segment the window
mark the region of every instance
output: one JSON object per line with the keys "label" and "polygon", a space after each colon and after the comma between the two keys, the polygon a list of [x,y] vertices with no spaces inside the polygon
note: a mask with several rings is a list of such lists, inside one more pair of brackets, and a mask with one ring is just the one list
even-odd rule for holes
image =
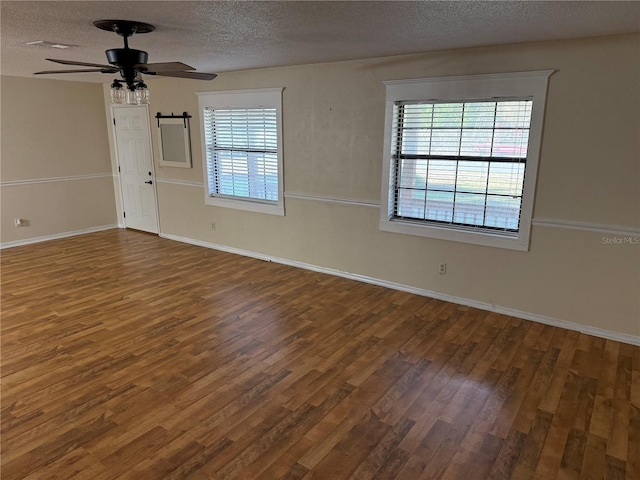
{"label": "window", "polygon": [[382,230],[523,250],[528,249],[531,218],[547,80],[551,72],[525,72],[525,73],[442,78],[387,82],[387,107],[383,188],[383,205],[380,224]]}
{"label": "window", "polygon": [[205,204],[275,214],[284,215],[282,170],[281,99],[282,89],[264,89],[199,93],[203,144],[204,172],[206,180]]}
{"label": "window", "polygon": [[450,103],[394,102],[394,142],[393,146],[394,206],[393,218],[426,220],[444,224],[487,228],[507,232],[518,232],[529,133],[532,101],[528,98],[496,101],[466,101]]}

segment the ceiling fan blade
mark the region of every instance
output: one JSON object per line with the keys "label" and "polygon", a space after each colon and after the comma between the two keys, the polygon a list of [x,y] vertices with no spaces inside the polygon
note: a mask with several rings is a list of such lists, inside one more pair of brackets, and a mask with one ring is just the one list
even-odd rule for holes
{"label": "ceiling fan blade", "polygon": [[119,70],[96,69],[78,69],[74,70],[59,70],[43,71],[35,72],[34,75],[49,74],[73,73],[117,73]]}
{"label": "ceiling fan blade", "polygon": [[111,69],[115,68],[111,65],[97,64],[93,63],[81,62],[65,60],[46,58],[46,60],[57,63],[65,65],[70,65],[83,66],[100,68],[107,69]]}
{"label": "ceiling fan blade", "polygon": [[169,71],[167,72],[146,72],[149,74],[166,77],[174,77],[191,79],[202,80],[212,80],[216,78],[217,74],[210,73],[196,72],[174,71]]}
{"label": "ceiling fan blade", "polygon": [[159,63],[151,63],[144,65],[138,65],[146,68],[150,71],[156,72],[175,71],[190,71],[195,70],[195,68],[181,62],[163,62]]}

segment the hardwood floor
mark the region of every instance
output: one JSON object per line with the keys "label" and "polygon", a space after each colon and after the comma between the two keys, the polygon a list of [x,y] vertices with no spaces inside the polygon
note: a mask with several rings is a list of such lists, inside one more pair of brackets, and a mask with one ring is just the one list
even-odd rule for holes
{"label": "hardwood floor", "polygon": [[640,348],[633,346],[367,284],[174,242],[134,231],[113,230],[2,251],[2,479],[220,479],[470,479],[640,479]]}

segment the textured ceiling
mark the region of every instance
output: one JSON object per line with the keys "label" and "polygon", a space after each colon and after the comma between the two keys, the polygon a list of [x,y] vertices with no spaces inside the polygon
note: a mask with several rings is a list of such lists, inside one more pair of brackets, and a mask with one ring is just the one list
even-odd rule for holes
{"label": "textured ceiling", "polygon": [[[155,32],[134,36],[130,41],[130,47],[149,51],[149,62],[182,61],[202,71],[217,73],[244,69],[375,57],[465,47],[614,34],[640,31],[640,2],[447,1],[382,1],[370,2],[348,1],[339,2],[239,1],[226,2],[210,1],[49,1],[39,2],[2,0],[0,9],[1,35],[0,72],[5,75],[31,76],[34,71],[67,68],[44,60],[48,57],[105,64],[104,49],[122,47],[122,39],[113,33],[96,29],[91,22],[102,19],[123,19],[147,22],[156,26]],[[110,81],[113,75],[89,74],[52,75],[59,79],[104,82]],[[39,40],[80,45],[70,50],[57,50],[24,45]]]}

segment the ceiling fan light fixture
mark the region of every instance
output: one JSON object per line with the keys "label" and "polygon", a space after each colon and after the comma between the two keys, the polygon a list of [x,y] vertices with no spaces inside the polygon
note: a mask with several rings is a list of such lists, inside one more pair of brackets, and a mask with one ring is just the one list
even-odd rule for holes
{"label": "ceiling fan light fixture", "polygon": [[145,82],[141,79],[135,81],[131,83],[131,86],[124,84],[124,80],[114,79],[110,89],[111,99],[112,104],[148,105],[150,101],[150,97],[148,88]]}

